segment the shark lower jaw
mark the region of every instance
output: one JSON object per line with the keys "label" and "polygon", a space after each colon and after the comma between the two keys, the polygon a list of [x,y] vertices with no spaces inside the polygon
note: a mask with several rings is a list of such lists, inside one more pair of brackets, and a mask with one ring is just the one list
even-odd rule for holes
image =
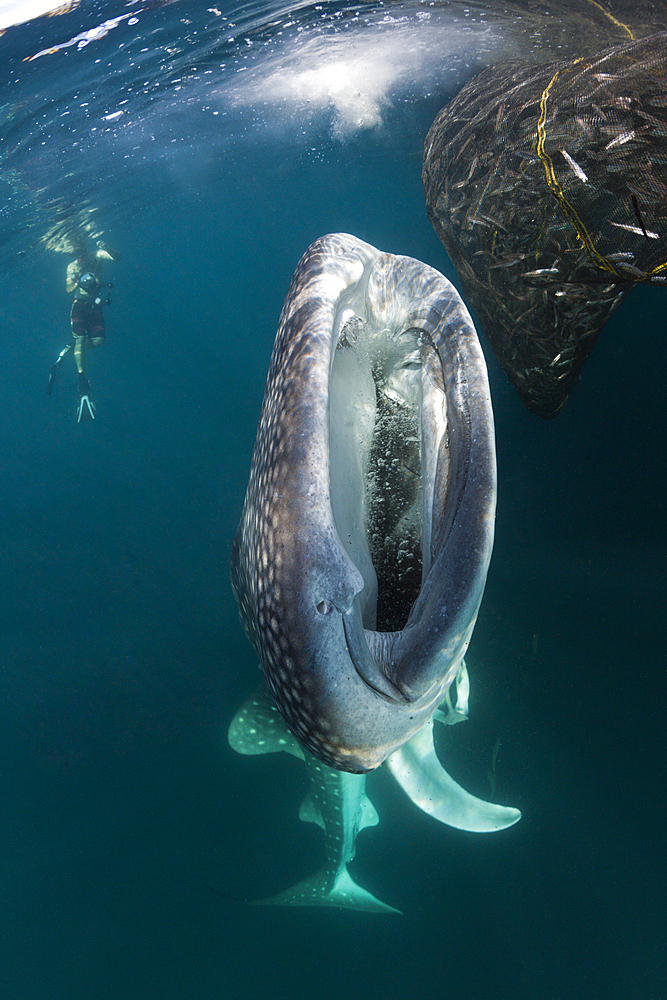
{"label": "shark lower jaw", "polygon": [[404,705],[407,701],[401,691],[389,678],[387,674],[369,648],[361,621],[361,614],[359,608],[359,601],[355,600],[353,607],[342,616],[343,627],[350,660],[357,674],[372,692],[391,705]]}

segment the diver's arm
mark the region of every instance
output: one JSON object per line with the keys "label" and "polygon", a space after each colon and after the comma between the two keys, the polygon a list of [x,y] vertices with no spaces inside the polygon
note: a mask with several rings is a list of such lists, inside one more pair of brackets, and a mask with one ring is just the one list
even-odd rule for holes
{"label": "diver's arm", "polygon": [[121,254],[117,251],[110,248],[101,242],[95,256],[99,259],[105,259],[119,261],[122,259]]}
{"label": "diver's arm", "polygon": [[78,262],[72,262],[67,266],[66,283],[66,290],[69,295],[75,290],[79,278],[82,273],[78,265]]}

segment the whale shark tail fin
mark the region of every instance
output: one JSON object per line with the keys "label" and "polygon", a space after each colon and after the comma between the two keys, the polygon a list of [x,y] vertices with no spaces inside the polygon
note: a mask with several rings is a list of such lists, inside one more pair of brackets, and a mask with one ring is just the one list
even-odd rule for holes
{"label": "whale shark tail fin", "polygon": [[334,907],[364,911],[401,914],[401,911],[381,902],[370,893],[355,883],[344,865],[339,871],[332,882],[332,873],[326,866],[314,875],[301,881],[290,888],[274,896],[255,901],[257,905],[316,906]]}

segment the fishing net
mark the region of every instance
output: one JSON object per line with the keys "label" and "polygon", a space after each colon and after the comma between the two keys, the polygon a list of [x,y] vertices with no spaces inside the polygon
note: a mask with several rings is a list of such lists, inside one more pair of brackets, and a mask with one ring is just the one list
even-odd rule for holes
{"label": "fishing net", "polygon": [[667,286],[667,32],[612,47],[593,56],[535,66],[514,60],[482,70],[438,115],[425,141],[423,180],[429,218],[456,266],[465,295],[476,311],[491,347],[528,409],[546,418],[554,417],[564,404],[607,318],[638,282]]}

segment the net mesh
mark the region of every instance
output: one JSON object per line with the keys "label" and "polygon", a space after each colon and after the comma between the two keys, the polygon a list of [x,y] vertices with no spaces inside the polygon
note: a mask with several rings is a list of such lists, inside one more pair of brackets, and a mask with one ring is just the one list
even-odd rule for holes
{"label": "net mesh", "polygon": [[482,70],[438,115],[426,139],[423,173],[428,215],[458,270],[464,293],[477,312],[493,350],[528,409],[547,418],[555,416],[564,404],[606,320],[636,283],[667,284],[667,32],[613,47],[593,56],[535,66],[514,60]]}

